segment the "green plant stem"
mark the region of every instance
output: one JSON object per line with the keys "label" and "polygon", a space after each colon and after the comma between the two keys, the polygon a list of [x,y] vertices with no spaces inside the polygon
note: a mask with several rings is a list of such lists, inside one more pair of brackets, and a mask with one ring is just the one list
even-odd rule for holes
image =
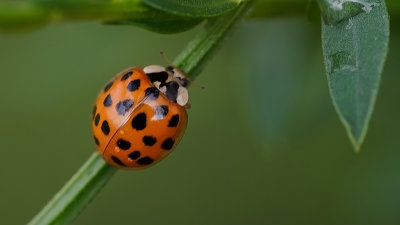
{"label": "green plant stem", "polygon": [[90,157],[68,182],[65,185],[29,223],[27,225],[62,224],[67,224],[73,220],[79,213],[101,189],[112,176],[116,170],[116,168],[112,167],[105,163],[105,162],[97,152],[94,152]]}
{"label": "green plant stem", "polygon": [[[116,169],[106,164],[98,153],[93,153],[88,160],[42,210],[30,221],[28,225],[43,225],[54,224],[61,225],[70,223],[85,207],[95,196],[112,176],[115,173]],[[198,74],[204,67],[209,57],[222,42],[221,41],[226,38],[228,32],[247,12],[254,1],[246,1],[233,11],[210,21],[205,28],[187,47],[175,62],[192,77]]]}

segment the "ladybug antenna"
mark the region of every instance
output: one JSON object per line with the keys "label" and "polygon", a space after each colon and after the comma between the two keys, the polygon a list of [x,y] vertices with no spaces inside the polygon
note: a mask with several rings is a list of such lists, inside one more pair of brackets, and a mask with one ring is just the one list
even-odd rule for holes
{"label": "ladybug antenna", "polygon": [[195,82],[188,77],[186,75],[186,79],[195,86],[200,89],[203,90],[205,89],[205,86],[201,85],[196,82]]}
{"label": "ladybug antenna", "polygon": [[199,84],[195,82],[187,76],[187,74],[183,71],[174,65],[174,63],[170,60],[169,59],[162,50],[161,52],[160,50],[160,54],[164,61],[174,68],[174,69],[178,70],[184,75],[187,80],[188,81],[195,86],[203,90],[204,89],[206,88],[204,86]]}
{"label": "ladybug antenna", "polygon": [[169,59],[163,51],[160,51],[160,54],[164,61],[171,66],[175,68],[176,68],[176,67],[173,62]]}

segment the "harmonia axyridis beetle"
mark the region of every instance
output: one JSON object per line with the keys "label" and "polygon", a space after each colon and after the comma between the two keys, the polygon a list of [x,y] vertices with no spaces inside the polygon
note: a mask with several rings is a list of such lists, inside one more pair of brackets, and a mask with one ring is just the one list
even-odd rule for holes
{"label": "harmonia axyridis beetle", "polygon": [[187,123],[188,92],[186,88],[188,80],[184,72],[172,66],[166,67],[151,65],[143,68],[135,67],[129,68],[121,72],[105,86],[98,96],[92,114],[92,129],[95,143],[99,152],[106,162],[116,167],[127,169],[143,168],[154,164],[169,154],[183,136]]}

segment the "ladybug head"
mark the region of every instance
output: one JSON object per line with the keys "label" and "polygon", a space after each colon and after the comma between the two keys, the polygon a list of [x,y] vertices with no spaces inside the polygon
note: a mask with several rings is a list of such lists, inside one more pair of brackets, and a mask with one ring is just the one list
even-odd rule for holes
{"label": "ladybug head", "polygon": [[184,72],[174,67],[168,66],[170,67],[165,67],[158,65],[150,65],[143,68],[144,71],[149,79],[158,90],[166,96],[170,100],[177,103],[182,106],[187,106],[189,97],[188,92],[186,87],[188,84],[188,80]]}

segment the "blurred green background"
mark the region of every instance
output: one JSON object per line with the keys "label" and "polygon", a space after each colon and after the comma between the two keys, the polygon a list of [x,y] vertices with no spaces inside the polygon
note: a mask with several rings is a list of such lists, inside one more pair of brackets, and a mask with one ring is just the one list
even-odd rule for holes
{"label": "blurred green background", "polygon": [[[207,87],[203,90],[192,87],[191,92],[188,129],[180,145],[167,159],[149,169],[137,171],[119,171],[73,224],[77,225],[98,224],[186,224],[258,224],[291,225],[333,224],[352,225],[400,224],[400,124],[399,85],[400,31],[393,28],[400,23],[392,22],[390,49],[377,102],[365,143],[358,154],[354,152],[334,109],[329,95],[322,57],[319,25],[308,22],[304,17],[263,21],[248,21],[238,26],[232,36],[196,80]],[[0,32],[0,138],[2,157],[0,168],[0,224],[26,224],[64,184],[95,150],[90,129],[89,114],[97,93],[111,76],[132,65],[165,64],[159,54],[160,49],[173,59],[200,28],[182,34],[168,35],[155,34],[135,27],[102,25],[98,23],[85,22],[53,25],[29,32],[14,34]]]}

